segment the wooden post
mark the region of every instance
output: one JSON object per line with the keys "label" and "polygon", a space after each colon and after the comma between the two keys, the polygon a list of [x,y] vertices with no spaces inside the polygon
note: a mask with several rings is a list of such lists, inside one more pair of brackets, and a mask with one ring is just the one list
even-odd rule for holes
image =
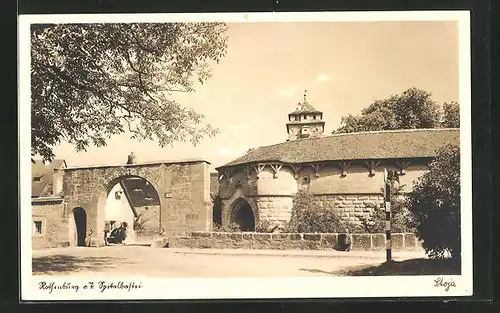
{"label": "wooden post", "polygon": [[392,249],[391,238],[391,201],[390,192],[391,186],[388,177],[387,169],[384,169],[384,182],[385,186],[384,191],[384,198],[386,217],[386,260],[391,262],[392,258],[392,254],[391,247]]}

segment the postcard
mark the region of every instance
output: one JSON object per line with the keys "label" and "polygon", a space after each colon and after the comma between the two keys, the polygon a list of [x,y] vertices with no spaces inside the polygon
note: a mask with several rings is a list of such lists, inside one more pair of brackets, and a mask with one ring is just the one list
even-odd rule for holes
{"label": "postcard", "polygon": [[371,12],[33,15],[19,16],[19,87],[21,266],[21,297],[22,301],[51,300],[269,299],[274,298],[431,297],[472,295],[472,209],[470,26],[469,11]]}

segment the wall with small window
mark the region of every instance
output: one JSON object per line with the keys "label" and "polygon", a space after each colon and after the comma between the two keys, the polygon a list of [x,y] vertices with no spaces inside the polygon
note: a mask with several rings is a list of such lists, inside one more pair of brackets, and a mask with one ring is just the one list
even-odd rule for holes
{"label": "wall with small window", "polygon": [[69,219],[63,218],[65,210],[62,199],[32,199],[32,248],[35,249],[62,247],[69,246]]}

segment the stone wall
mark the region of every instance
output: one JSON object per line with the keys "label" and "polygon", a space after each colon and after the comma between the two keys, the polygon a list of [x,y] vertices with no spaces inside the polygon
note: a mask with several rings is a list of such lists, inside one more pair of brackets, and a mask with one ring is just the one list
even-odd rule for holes
{"label": "stone wall", "polygon": [[64,205],[62,199],[46,199],[32,199],[32,216],[33,222],[38,221],[42,223],[42,230],[41,234],[36,233],[35,229],[32,230],[32,248],[35,249],[60,247],[69,246],[70,241],[68,228],[69,222],[68,218],[64,217]]}
{"label": "stone wall", "polygon": [[[337,249],[339,234],[333,233],[316,233],[312,234],[302,233],[232,233],[210,232],[194,232],[187,236],[179,236],[170,238],[169,242],[169,246],[173,248],[188,248],[243,249],[276,249],[280,250],[293,249],[316,250],[324,250]],[[386,245],[385,234],[350,234],[352,245],[352,250],[386,250]],[[421,244],[413,233],[393,233],[391,236],[393,250],[415,250],[422,249]]]}
{"label": "stone wall", "polygon": [[365,218],[369,217],[373,209],[372,206],[379,206],[384,204],[384,200],[381,194],[342,194],[340,195],[319,195],[315,196],[315,200],[321,208],[330,208],[338,212],[342,219],[354,223],[359,223],[361,218]]}
{"label": "stone wall", "polygon": [[259,214],[260,220],[267,220],[283,224],[289,221],[291,216],[292,204],[293,197],[260,197],[257,199],[257,203],[259,210]]}
{"label": "stone wall", "polygon": [[142,221],[141,225],[142,225],[140,229],[133,229],[140,231],[157,231],[161,229],[159,229],[160,223],[160,205],[151,205],[149,206],[136,207],[135,209],[137,213],[140,217],[139,220]]}
{"label": "stone wall", "polygon": [[[317,172],[310,164],[303,164],[294,168],[291,164],[281,164],[280,170],[276,174],[271,164],[264,164],[246,167],[246,173],[244,166],[235,166],[226,172],[222,171],[218,174],[225,176],[219,184],[219,194],[222,200],[222,223],[229,223],[229,216],[236,200],[240,197],[252,204],[252,201],[256,203],[255,214],[255,220],[266,219],[273,222],[283,222],[289,219],[293,195],[300,189],[306,189],[316,196],[318,204],[322,207],[337,210],[343,219],[355,223],[360,223],[359,218],[369,216],[372,210],[370,206],[383,204],[382,192],[383,184],[384,168],[393,171],[400,171],[396,165],[396,160],[383,160],[375,162],[376,167],[370,171],[370,165],[361,160],[349,162],[344,174],[338,162],[329,162],[323,163]],[[410,191],[415,180],[428,171],[427,160],[412,160],[411,164],[400,177],[400,184],[406,186],[405,191]],[[279,165],[274,164],[274,169]]]}
{"label": "stone wall", "polygon": [[[107,194],[112,186],[119,182],[123,177],[131,176],[140,177],[148,181],[156,190],[160,199],[160,207],[156,226],[151,226],[159,232],[162,228],[167,235],[181,234],[192,231],[206,231],[211,229],[212,221],[212,204],[210,200],[210,176],[208,170],[208,163],[202,160],[195,160],[191,161],[167,162],[144,164],[82,167],[65,169],[64,178],[64,200],[67,204],[65,218],[69,218],[73,209],[79,207],[85,210],[87,218],[87,229],[94,231],[96,240],[103,244],[105,215],[105,205]],[[71,244],[75,244],[74,239]]]}

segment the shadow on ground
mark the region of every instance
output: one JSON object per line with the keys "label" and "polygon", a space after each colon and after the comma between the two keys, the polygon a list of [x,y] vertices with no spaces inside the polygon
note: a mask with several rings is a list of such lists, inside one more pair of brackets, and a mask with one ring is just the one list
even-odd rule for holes
{"label": "shadow on ground", "polygon": [[413,259],[402,261],[395,261],[387,262],[377,265],[362,265],[344,268],[336,271],[326,271],[318,269],[300,269],[301,271],[305,271],[313,273],[333,275],[334,276],[388,276],[435,275],[460,275],[461,273],[460,261],[452,259]]}
{"label": "shadow on ground", "polygon": [[32,261],[32,271],[34,275],[49,275],[71,273],[82,271],[93,271],[118,267],[125,258],[107,257],[77,257],[65,255],[52,255],[54,256],[34,257]]}

